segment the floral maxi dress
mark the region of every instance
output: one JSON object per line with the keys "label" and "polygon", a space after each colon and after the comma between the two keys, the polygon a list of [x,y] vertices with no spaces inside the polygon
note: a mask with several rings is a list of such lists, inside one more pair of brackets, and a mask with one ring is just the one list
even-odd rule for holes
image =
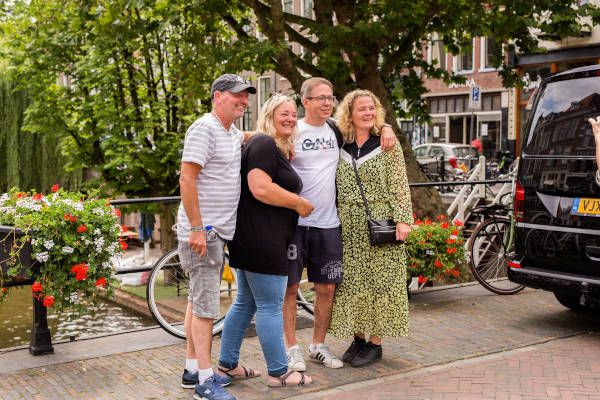
{"label": "floral maxi dress", "polygon": [[[356,179],[352,163],[352,157],[345,147],[342,151],[337,170],[336,182],[338,191],[338,213],[341,221],[343,246],[343,280],[336,288],[331,321],[328,332],[339,338],[351,337],[357,332],[383,337],[400,337],[408,335],[408,301],[406,283],[406,256],[404,244],[393,244],[378,246],[370,246],[366,211]],[[410,193],[402,151],[397,143],[395,148],[385,153],[378,147],[357,160],[357,167],[371,213],[373,219],[384,219],[393,218],[395,222],[413,223]]]}

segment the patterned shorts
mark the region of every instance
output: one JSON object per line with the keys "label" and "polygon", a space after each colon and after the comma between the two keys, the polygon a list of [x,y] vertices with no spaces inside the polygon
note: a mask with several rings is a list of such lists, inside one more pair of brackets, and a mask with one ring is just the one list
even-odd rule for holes
{"label": "patterned shorts", "polygon": [[309,282],[322,283],[338,283],[342,281],[342,250],[341,227],[331,228],[322,228],[298,226],[296,232],[293,242],[288,246],[288,285],[294,284],[300,281],[304,267],[306,266],[308,278]]}

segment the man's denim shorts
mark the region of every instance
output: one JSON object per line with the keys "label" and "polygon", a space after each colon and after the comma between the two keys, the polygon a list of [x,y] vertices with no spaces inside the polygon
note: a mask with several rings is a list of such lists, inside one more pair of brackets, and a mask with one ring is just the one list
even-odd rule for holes
{"label": "man's denim shorts", "polygon": [[190,248],[188,243],[179,243],[178,247],[178,251],[182,269],[188,273],[189,277],[189,290],[188,301],[193,303],[193,314],[197,317],[214,319],[219,317],[220,296],[220,285],[222,269],[224,264],[224,247],[227,242],[216,235],[214,240],[207,240],[207,252],[205,256],[200,258],[197,252]]}

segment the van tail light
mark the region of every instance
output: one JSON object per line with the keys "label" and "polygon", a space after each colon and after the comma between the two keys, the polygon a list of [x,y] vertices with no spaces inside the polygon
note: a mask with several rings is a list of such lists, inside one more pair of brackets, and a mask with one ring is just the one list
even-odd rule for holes
{"label": "van tail light", "polygon": [[516,268],[521,268],[521,263],[522,262],[513,260],[508,262],[509,267]]}
{"label": "van tail light", "polygon": [[455,157],[451,157],[449,160],[449,162],[453,168],[458,168],[457,159]]}
{"label": "van tail light", "polygon": [[525,219],[525,193],[521,184],[518,180],[516,183],[515,192],[514,202],[515,220],[522,223]]}

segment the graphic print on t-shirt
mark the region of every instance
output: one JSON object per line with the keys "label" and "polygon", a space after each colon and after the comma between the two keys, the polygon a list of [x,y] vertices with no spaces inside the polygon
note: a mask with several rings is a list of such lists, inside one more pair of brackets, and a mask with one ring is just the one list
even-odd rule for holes
{"label": "graphic print on t-shirt", "polygon": [[302,151],[311,150],[324,150],[336,148],[337,146],[336,142],[333,137],[329,136],[331,137],[325,138],[325,137],[313,139],[314,138],[307,138],[302,141]]}
{"label": "graphic print on t-shirt", "polygon": [[298,225],[322,228],[333,228],[339,226],[339,221],[335,204],[335,177],[339,156],[339,150],[337,140],[334,132],[326,123],[320,126],[312,126],[301,120],[297,124],[300,137],[295,144],[296,157],[291,165],[303,181],[303,189],[300,195],[308,200],[314,207],[313,213],[306,218],[299,217]]}

